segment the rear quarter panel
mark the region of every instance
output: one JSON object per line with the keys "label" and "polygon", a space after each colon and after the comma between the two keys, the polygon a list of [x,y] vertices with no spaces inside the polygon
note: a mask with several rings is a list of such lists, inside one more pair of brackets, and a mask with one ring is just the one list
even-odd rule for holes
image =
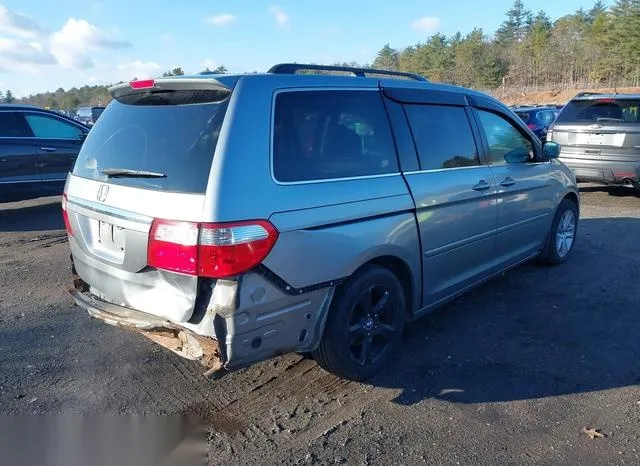
{"label": "rear quarter panel", "polygon": [[[221,131],[209,181],[204,209],[209,221],[221,222],[268,218],[280,232],[277,243],[264,262],[265,266],[294,288],[301,288],[348,277],[368,260],[385,255],[397,256],[406,263],[413,276],[413,290],[420,291],[421,269],[419,241],[415,221],[414,204],[403,177],[399,173],[369,178],[288,184],[276,183],[271,174],[272,120],[273,98],[278,91],[300,89],[298,76],[274,76],[240,79],[235,87]],[[375,93],[378,89],[376,81],[346,79],[339,89],[365,89]],[[318,89],[336,88],[334,80],[318,80],[312,88]],[[322,87],[321,82],[334,83]]]}
{"label": "rear quarter panel", "polygon": [[[303,288],[349,277],[360,267],[371,260],[386,256],[398,258],[405,264],[411,275],[412,302],[414,310],[419,307],[421,264],[420,243],[417,231],[413,201],[408,192],[380,198],[364,199],[359,201],[302,210],[276,213],[270,219],[280,232],[280,236],[274,248],[263,264],[294,288]],[[387,178],[381,180],[394,184],[405,184],[398,175],[395,179]]]}

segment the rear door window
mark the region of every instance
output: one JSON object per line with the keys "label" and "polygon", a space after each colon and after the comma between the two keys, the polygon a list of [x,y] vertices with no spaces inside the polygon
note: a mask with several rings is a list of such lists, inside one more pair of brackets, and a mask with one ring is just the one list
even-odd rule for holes
{"label": "rear door window", "polygon": [[398,172],[397,156],[388,120],[380,94],[376,91],[300,91],[280,93],[276,96],[275,105],[273,168],[275,179],[282,182],[295,182],[379,175]]}
{"label": "rear door window", "polygon": [[33,114],[26,114],[25,117],[33,133],[34,137],[38,138],[57,139],[66,139],[77,140],[81,138],[83,133],[78,127],[70,123],[62,121],[56,118],[50,116]]}
{"label": "rear door window", "polygon": [[475,166],[480,165],[479,155],[468,118],[464,107],[436,105],[406,105],[405,108],[414,138],[422,169],[428,170]]}
{"label": "rear door window", "polygon": [[559,114],[556,122],[562,124],[639,124],[640,122],[640,116],[638,110],[640,107],[640,100],[624,99],[612,99],[605,98],[594,100],[574,100],[569,102]]}
{"label": "rear door window", "polygon": [[10,138],[33,137],[33,134],[22,114],[18,112],[0,112],[0,137]]}
{"label": "rear door window", "polygon": [[[181,90],[135,94],[112,101],[102,114],[99,121],[88,134],[78,157],[73,174],[85,178],[128,186],[166,191],[190,193],[205,193],[217,142],[226,110],[230,93],[226,91]],[[103,170],[129,170],[151,172],[164,177],[132,177],[106,176]]]}
{"label": "rear door window", "polygon": [[538,112],[537,117],[540,120],[546,125],[549,126],[554,122],[556,115],[553,111],[549,110],[544,110],[546,111],[542,111]]}

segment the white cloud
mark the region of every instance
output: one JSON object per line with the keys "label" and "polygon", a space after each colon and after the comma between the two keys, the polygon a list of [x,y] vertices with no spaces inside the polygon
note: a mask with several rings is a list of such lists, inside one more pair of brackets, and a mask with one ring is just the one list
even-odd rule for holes
{"label": "white cloud", "polygon": [[145,62],[137,59],[136,61],[121,63],[116,66],[117,73],[116,80],[129,81],[135,78],[140,79],[151,78],[159,76],[163,72],[163,67],[155,61],[149,61]]}
{"label": "white cloud", "polygon": [[41,26],[32,18],[23,14],[11,11],[3,5],[0,5],[0,32],[7,35],[19,37],[26,39],[32,39],[43,36],[48,34],[47,30]]}
{"label": "white cloud", "polygon": [[21,40],[0,37],[0,69],[13,69],[17,68],[22,69],[32,68],[38,65],[55,65],[57,62],[55,57],[39,42],[29,42]]}
{"label": "white cloud", "polygon": [[426,33],[431,33],[436,31],[440,26],[440,18],[434,17],[425,16],[420,18],[416,20],[412,23],[412,27],[416,30]]}
{"label": "white cloud", "polygon": [[61,30],[54,33],[50,39],[50,51],[56,58],[60,66],[65,68],[80,69],[90,68],[94,66],[91,52],[106,49],[118,49],[132,46],[128,41],[123,41],[111,39],[102,31],[85,20],[77,20],[73,18],[69,18]]}
{"label": "white cloud", "polygon": [[204,70],[208,68],[208,69],[213,70],[218,67],[217,63],[211,59],[208,58],[201,61],[200,65],[203,71]]}
{"label": "white cloud", "polygon": [[274,5],[269,8],[272,15],[273,15],[278,26],[284,28],[288,26],[290,19],[288,14],[279,6]]}
{"label": "white cloud", "polygon": [[204,20],[205,23],[220,27],[229,25],[235,22],[237,18],[233,14],[227,13],[223,13],[221,14],[215,15],[207,17]]}

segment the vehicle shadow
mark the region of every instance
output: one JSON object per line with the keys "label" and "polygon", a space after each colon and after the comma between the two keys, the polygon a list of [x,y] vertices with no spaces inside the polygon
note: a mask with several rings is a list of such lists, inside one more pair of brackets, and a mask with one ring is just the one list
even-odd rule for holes
{"label": "vehicle shadow", "polygon": [[589,185],[585,186],[579,186],[580,192],[585,193],[593,193],[602,192],[606,193],[610,196],[615,197],[635,197],[640,198],[640,189],[621,186],[596,186]]}
{"label": "vehicle shadow", "polygon": [[420,320],[408,325],[403,345],[393,365],[385,373],[370,381],[372,385],[403,390],[393,401],[400,404],[413,404],[430,397],[461,403],[476,403],[532,399],[640,385],[640,339],[640,313],[636,310],[640,299],[638,258],[640,254],[640,218],[582,219],[578,239],[571,260],[562,266],[550,268],[533,264],[521,266],[487,283]]}
{"label": "vehicle shadow", "polygon": [[51,197],[19,202],[4,204],[0,204],[0,232],[26,232],[56,230],[65,230],[59,196]]}

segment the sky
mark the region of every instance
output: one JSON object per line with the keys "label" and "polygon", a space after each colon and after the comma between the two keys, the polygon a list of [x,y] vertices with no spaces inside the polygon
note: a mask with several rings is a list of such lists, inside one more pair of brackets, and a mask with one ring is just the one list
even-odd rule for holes
{"label": "sky", "polygon": [[[330,64],[339,61],[371,62],[380,48],[386,43],[398,48],[424,41],[429,35],[439,32],[449,35],[458,31],[465,33],[479,26],[488,34],[494,34],[514,0],[493,0],[486,2],[474,0],[423,1],[353,0],[248,0],[235,2],[214,0],[184,0],[180,2],[159,0],[0,0],[0,91],[10,90],[19,97],[38,92],[91,84],[108,84],[119,81],[156,76],[169,69],[180,66],[189,74],[223,64],[230,72],[266,71],[273,64],[292,61]],[[590,8],[595,0],[525,1],[525,6],[533,10],[544,9],[554,20],[581,7]]]}

